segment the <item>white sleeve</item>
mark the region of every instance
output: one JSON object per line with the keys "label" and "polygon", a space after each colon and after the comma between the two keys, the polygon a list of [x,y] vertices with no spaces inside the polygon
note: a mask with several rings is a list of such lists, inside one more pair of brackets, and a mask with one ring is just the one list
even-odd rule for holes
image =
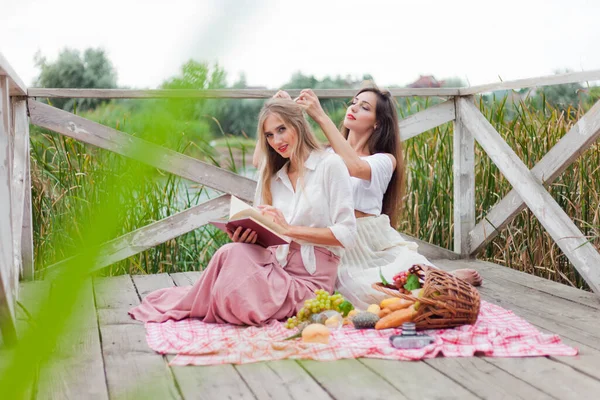
{"label": "white sleeve", "polygon": [[386,153],[377,153],[363,159],[368,162],[371,168],[371,180],[366,183],[365,181],[365,188],[369,190],[375,190],[383,196],[386,191],[392,177],[394,170],[392,159]]}
{"label": "white sleeve", "polygon": [[350,181],[350,176],[346,166],[342,159],[337,155],[333,154],[326,159],[327,164],[324,176],[324,184],[327,190],[329,214],[334,225],[328,226],[336,238],[342,245],[346,249],[354,246],[357,239],[356,219],[354,214],[353,193]]}

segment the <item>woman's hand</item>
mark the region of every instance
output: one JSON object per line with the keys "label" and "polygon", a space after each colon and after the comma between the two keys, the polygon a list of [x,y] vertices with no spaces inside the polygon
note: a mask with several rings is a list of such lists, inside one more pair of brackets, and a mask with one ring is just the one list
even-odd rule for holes
{"label": "woman's hand", "polygon": [[257,233],[251,229],[247,229],[242,232],[243,228],[244,227],[240,226],[233,232],[227,228],[227,233],[230,239],[234,242],[238,242],[254,244],[257,240]]}
{"label": "woman's hand", "polygon": [[316,121],[325,114],[323,109],[318,98],[311,89],[303,89],[300,94],[295,100],[306,111],[308,115]]}
{"label": "woman's hand", "polygon": [[277,223],[283,227],[285,232],[289,231],[290,227],[291,227],[286,220],[282,212],[278,209],[272,206],[268,205],[259,205],[257,209],[261,210],[262,215],[268,216],[272,218],[273,222]]}
{"label": "woman's hand", "polygon": [[275,98],[280,98],[292,100],[291,96],[285,91],[281,90],[280,90],[272,97]]}

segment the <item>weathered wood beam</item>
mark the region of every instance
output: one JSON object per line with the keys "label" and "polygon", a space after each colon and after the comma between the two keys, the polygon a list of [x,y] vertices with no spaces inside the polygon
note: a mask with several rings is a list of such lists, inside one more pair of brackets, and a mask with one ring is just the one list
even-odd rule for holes
{"label": "weathered wood beam", "polygon": [[553,85],[573,83],[588,81],[593,81],[600,80],[600,70],[593,70],[591,71],[577,72],[551,75],[540,77],[515,80],[488,84],[481,85],[470,87],[464,87],[459,89],[459,96],[471,95],[479,93],[490,92],[500,90],[515,89]]}
{"label": "weathered wood beam", "polygon": [[[475,191],[474,148],[474,139],[472,134],[465,126],[464,116],[460,111],[464,104],[458,101],[459,98],[455,98],[456,118],[454,122],[453,145],[453,173],[454,239],[454,251],[464,257],[469,257],[470,253],[470,246],[469,233],[475,225]],[[464,100],[472,103],[473,98],[469,97]]]}
{"label": "weathered wood beam", "polygon": [[[25,182],[24,205],[21,244],[22,266],[22,279],[27,280],[34,280],[34,256],[32,206],[31,179],[29,148],[29,143],[28,141],[27,161],[26,165]],[[27,124],[27,130],[29,130],[29,126]]]}
{"label": "weathered wood beam", "polygon": [[27,179],[24,177],[27,172],[27,163],[29,163],[29,129],[27,117],[26,100],[12,100],[12,126],[14,145],[12,177],[12,196],[11,201],[12,205],[13,243],[15,267],[23,274],[23,268],[21,250],[22,233],[24,212],[25,186]]}
{"label": "weathered wood beam", "polygon": [[[92,272],[125,259],[153,247],[201,227],[211,221],[222,217],[228,214],[230,199],[230,195],[223,195],[136,230],[101,245],[98,251],[98,257],[93,265],[86,266],[88,272]],[[49,266],[45,268],[46,272],[58,272],[67,266],[77,262],[77,258],[82,256],[74,256]],[[90,260],[81,260],[88,262]]]}
{"label": "weathered wood beam", "polygon": [[460,104],[459,113],[467,128],[510,183],[571,262],[595,293],[600,293],[600,254],[581,232],[542,185],[527,168],[510,147],[481,113],[476,106],[464,98],[460,98],[457,103]]}
{"label": "weathered wood beam", "polygon": [[[28,97],[45,98],[101,98],[105,99],[126,98],[196,98],[267,99],[272,97],[279,90],[265,89],[221,89],[203,90],[181,89],[171,90],[167,89],[151,90],[121,89],[74,89],[52,88],[29,88],[27,92]],[[458,88],[398,88],[389,90],[393,97],[405,97],[418,96],[423,97],[436,96],[455,96],[459,94]],[[315,89],[315,93],[320,99],[351,98],[356,94],[356,89]],[[297,97],[302,89],[291,89],[287,92],[293,97]]]}
{"label": "weathered wood beam", "polygon": [[31,123],[84,142],[142,162],[225,193],[232,194],[247,201],[253,201],[256,182],[252,180],[193,158],[105,126],[73,114],[30,99],[28,101]]}
{"label": "weathered wood beam", "polygon": [[[570,165],[595,142],[600,138],[600,100],[562,137],[562,138],[535,166],[531,171],[537,179],[547,185],[553,182]],[[513,188],[509,193],[488,212],[469,234],[471,242],[471,254],[473,255],[483,248],[517,215],[527,206]]]}
{"label": "weathered wood beam", "polygon": [[409,116],[403,119],[399,122],[401,140],[405,141],[420,134],[443,124],[454,120],[456,114],[454,101],[452,99],[430,107],[424,110]]}
{"label": "weathered wood beam", "polygon": [[10,138],[10,114],[9,79],[5,76],[0,76],[0,329],[4,341],[8,344],[16,343],[16,328],[14,304],[18,275],[14,269],[11,196],[12,172],[11,152],[12,142]]}
{"label": "weathered wood beam", "polygon": [[0,76],[7,76],[8,78],[9,96],[27,96],[27,88],[23,82],[15,72],[4,56],[0,52]]}

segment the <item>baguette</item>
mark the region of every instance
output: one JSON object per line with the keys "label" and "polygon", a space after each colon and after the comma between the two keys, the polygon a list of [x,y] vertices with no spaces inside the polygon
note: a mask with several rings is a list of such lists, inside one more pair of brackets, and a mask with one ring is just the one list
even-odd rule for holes
{"label": "baguette", "polygon": [[379,317],[382,318],[388,315],[392,312],[389,308],[384,308],[380,310],[378,314]]}
{"label": "baguette", "polygon": [[403,300],[397,297],[390,297],[392,298],[387,298],[382,300],[380,303],[380,308],[382,309],[387,308],[390,304],[398,302]]}
{"label": "baguette", "polygon": [[409,306],[415,302],[412,301],[396,297],[394,298],[387,298],[381,301],[380,307],[381,309],[388,308],[392,311],[394,311],[409,307]]}
{"label": "baguette", "polygon": [[376,323],[375,328],[377,330],[400,327],[404,322],[409,322],[413,319],[416,312],[413,306],[408,306],[410,307],[406,308],[392,312],[388,315],[382,318]]}
{"label": "baguette", "polygon": [[400,301],[395,302],[388,305],[387,308],[388,308],[392,311],[396,311],[400,310],[405,309],[413,305],[414,303],[413,301],[404,299],[399,299]]}

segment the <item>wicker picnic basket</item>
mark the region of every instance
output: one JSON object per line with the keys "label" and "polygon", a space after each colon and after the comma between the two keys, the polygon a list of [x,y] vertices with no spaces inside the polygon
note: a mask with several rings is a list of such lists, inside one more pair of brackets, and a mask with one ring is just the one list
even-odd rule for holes
{"label": "wicker picnic basket", "polygon": [[439,329],[450,328],[467,324],[474,324],[477,319],[480,307],[480,296],[478,292],[473,286],[449,273],[441,270],[422,265],[413,265],[408,272],[417,275],[422,285],[422,289],[418,298],[411,295],[401,293],[396,289],[389,288],[380,283],[373,283],[373,288],[389,295],[417,302],[418,300],[419,304],[414,321],[417,329]]}

